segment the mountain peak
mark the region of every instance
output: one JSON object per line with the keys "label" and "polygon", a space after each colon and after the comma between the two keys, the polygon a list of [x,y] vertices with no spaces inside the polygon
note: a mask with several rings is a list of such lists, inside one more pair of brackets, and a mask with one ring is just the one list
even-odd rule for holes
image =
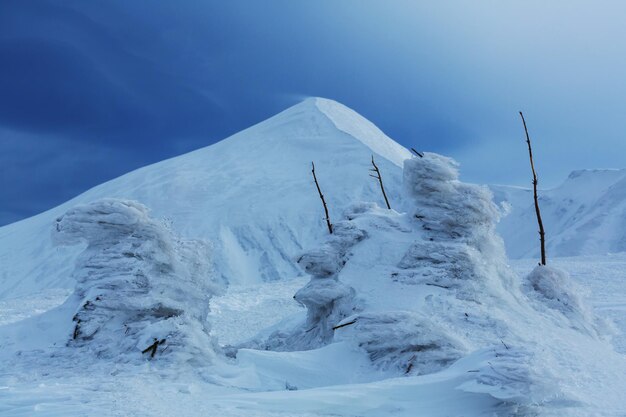
{"label": "mountain peak", "polygon": [[336,128],[348,134],[358,140],[378,154],[399,166],[402,166],[404,160],[411,157],[410,152],[405,148],[394,141],[386,135],[376,126],[371,122],[353,110],[342,104],[333,100],[317,97],[313,99],[316,108],[332,121]]}
{"label": "mountain peak", "polygon": [[338,131],[360,142],[373,152],[388,160],[397,166],[402,167],[403,161],[411,157],[411,153],[386,135],[375,125],[357,112],[338,102],[330,99],[318,97],[310,97],[262,122],[246,130],[254,129],[273,136],[301,137],[316,134],[323,136],[335,135]]}
{"label": "mountain peak", "polygon": [[[311,162],[315,163],[317,177],[324,193],[332,220],[340,219],[345,208],[358,201],[382,202],[380,187],[368,176],[372,154],[384,176],[386,192],[394,208],[401,205],[402,164],[410,153],[353,110],[332,100],[317,98],[309,98],[268,119],[210,146],[139,169],[93,188],[60,206],[38,216],[0,229],[0,298],[9,291],[14,295],[33,287],[46,276],[46,284],[60,287],[71,278],[68,267],[77,253],[70,249],[62,256],[40,255],[59,252],[47,241],[41,243],[41,236],[50,234],[54,219],[78,204],[87,204],[105,197],[138,201],[150,208],[154,218],[168,218],[184,236],[209,239],[213,243],[215,263],[224,274],[237,282],[286,278],[300,274],[291,261],[300,251],[325,234],[324,214],[311,173]],[[57,271],[54,277],[49,277],[49,270]],[[19,243],[11,236],[21,235]]]}

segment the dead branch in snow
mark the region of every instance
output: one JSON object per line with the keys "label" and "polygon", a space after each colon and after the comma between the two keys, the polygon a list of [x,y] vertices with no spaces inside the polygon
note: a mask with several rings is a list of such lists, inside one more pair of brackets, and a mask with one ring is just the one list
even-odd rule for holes
{"label": "dead branch in snow", "polygon": [[384,187],[383,182],[380,171],[374,160],[374,156],[372,154],[372,158],[371,162],[374,168],[369,170],[375,173],[375,175],[370,174],[370,177],[371,176],[379,181],[379,184],[385,201],[388,209],[391,209]]}
{"label": "dead branch in snow", "polygon": [[322,201],[325,213],[325,218],[330,235],[331,234],[333,233],[333,226],[330,220],[327,206],[316,176],[314,163],[312,161],[312,173],[321,201]]}
{"label": "dead branch in snow", "polygon": [[521,117],[523,124],[526,136],[526,140],[528,147],[531,168],[533,176],[533,180],[534,200],[535,210],[539,228],[540,241],[541,249],[541,265],[546,265],[545,237],[545,233],[540,211],[538,200],[538,193],[537,189],[538,181],[537,176],[534,165],[531,143],[525,120],[522,112],[520,111],[519,113]]}

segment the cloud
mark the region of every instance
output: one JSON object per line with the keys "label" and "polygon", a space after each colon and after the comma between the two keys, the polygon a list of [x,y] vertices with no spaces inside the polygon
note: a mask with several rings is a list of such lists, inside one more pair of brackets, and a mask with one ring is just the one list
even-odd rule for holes
{"label": "cloud", "polygon": [[[521,136],[517,110],[526,111],[544,183],[553,185],[572,169],[622,165],[626,84],[622,82],[626,61],[623,23],[626,7],[620,2],[557,2],[529,1],[421,2],[398,0],[388,2],[340,1],[295,2],[290,0],[172,2],[159,0],[145,1],[70,2],[58,0],[5,0],[0,7],[0,128],[27,137],[27,150],[19,150],[0,135],[0,150],[17,181],[4,182],[15,201],[0,204],[0,211],[27,216],[133,168],[207,145],[275,114],[306,96],[323,96],[343,102],[376,123],[387,134],[406,146],[449,154],[460,160],[465,180],[527,184],[526,159],[516,143]],[[36,155],[39,160],[60,158],[56,164],[49,162],[45,179],[34,168],[27,155]],[[93,162],[93,150],[121,156],[119,163]],[[90,174],[75,178],[68,174],[68,154],[76,158],[72,163]],[[54,179],[64,186],[53,193],[48,192]],[[93,173],[85,168],[94,163],[100,168]],[[56,156],[53,149],[62,149],[67,155]]]}
{"label": "cloud", "polygon": [[68,200],[92,185],[94,181],[101,183],[115,176],[120,175],[134,168],[138,162],[136,157],[130,153],[95,142],[84,142],[62,138],[46,137],[4,129],[0,129],[0,139],[2,143],[2,152],[0,152],[0,187],[3,191],[2,206],[0,213],[0,221],[9,222],[43,211]]}

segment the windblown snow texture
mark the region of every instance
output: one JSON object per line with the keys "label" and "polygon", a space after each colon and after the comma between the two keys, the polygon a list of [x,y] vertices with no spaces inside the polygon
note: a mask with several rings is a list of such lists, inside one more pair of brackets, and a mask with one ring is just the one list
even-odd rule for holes
{"label": "windblown snow texture", "polygon": [[574,283],[566,272],[559,269],[539,264],[524,280],[523,290],[528,297],[535,301],[535,306],[552,310],[557,314],[564,316],[571,325],[582,331],[589,332],[591,336],[596,336],[607,331],[606,324],[598,319],[582,297],[587,293],[582,287]]}
{"label": "windblown snow texture", "polygon": [[[626,362],[604,339],[604,330],[567,275],[551,267],[541,267],[520,277],[510,269],[495,227],[500,215],[487,188],[460,182],[455,161],[429,152],[415,158],[352,110],[329,100],[311,99],[213,146],[141,169],[98,187],[49,212],[0,229],[0,297],[18,297],[54,288],[74,288],[74,294],[62,305],[20,320],[8,313],[9,324],[0,326],[0,410],[23,416],[40,410],[51,415],[90,415],[181,415],[201,415],[212,409],[228,415],[361,415],[365,416],[532,415],[624,415],[623,385]],[[312,159],[328,202],[336,233],[329,235],[310,171]],[[233,347],[218,349],[208,331],[207,310],[212,297],[221,292],[227,280],[229,289],[214,305],[209,319]],[[367,175],[374,152],[394,210],[383,209],[380,188]],[[591,266],[579,263],[575,277],[581,281],[596,273]],[[185,237],[207,239],[215,245],[176,237],[173,227]],[[52,227],[55,244],[46,238]],[[299,276],[309,275],[305,285]]]}
{"label": "windblown snow texture", "polygon": [[[301,268],[311,276],[311,280],[294,295],[294,299],[307,308],[307,316],[304,324],[288,331],[279,331],[272,333],[266,341],[252,341],[242,346],[253,346],[271,350],[301,350],[318,348],[331,342],[333,338],[333,327],[345,317],[355,312],[354,300],[355,290],[339,281],[338,274],[346,263],[349,256],[350,249],[359,242],[367,238],[367,233],[348,220],[342,220],[334,224],[333,233],[322,246],[313,249],[302,254],[297,261]],[[353,218],[354,214],[349,216]]]}
{"label": "windblown snow texture", "polygon": [[[460,359],[479,351],[490,352],[471,380],[464,384],[466,391],[487,393],[510,406],[522,407],[545,402],[559,395],[547,381],[559,378],[536,366],[543,351],[534,347],[540,343],[528,328],[533,320],[549,327],[580,328],[586,335],[593,326],[593,314],[583,314],[587,308],[562,281],[562,272],[551,270],[560,281],[528,278],[522,282],[508,267],[502,241],[494,231],[500,214],[486,187],[463,183],[458,180],[457,164],[451,159],[427,152],[423,157],[406,160],[404,164],[404,185],[407,214],[402,214],[365,203],[351,205],[337,224],[337,234],[327,237],[322,245],[304,253],[298,263],[312,278],[294,297],[307,307],[307,318],[295,327],[275,331],[267,339],[245,344],[272,350],[292,350],[313,349],[335,342],[344,342],[365,353],[373,367],[388,375],[421,375],[442,371]],[[546,311],[546,305],[557,310],[558,317]]]}
{"label": "windblown snow texture", "polygon": [[74,318],[75,326],[68,345],[87,348],[100,356],[129,360],[141,357],[141,351],[150,346],[157,347],[146,352],[144,357],[176,355],[177,360],[200,360],[212,351],[213,343],[209,337],[206,320],[209,298],[223,289],[223,283],[218,280],[210,264],[210,248],[205,241],[179,239],[165,225],[149,217],[147,208],[137,202],[117,199],[103,199],[90,204],[77,206],[56,220],[53,235],[57,244],[70,245],[86,242],[87,246],[78,258],[73,275],[76,281],[75,293],[68,302],[78,304]]}
{"label": "windblown snow texture", "polygon": [[[412,215],[414,223],[420,227],[422,238],[415,241],[398,264],[399,269],[397,279],[416,283],[439,286],[445,288],[454,288],[458,296],[472,298],[476,292],[475,283],[494,277],[499,281],[511,279],[511,274],[504,267],[506,260],[501,241],[495,232],[495,226],[499,218],[499,213],[491,198],[491,194],[487,188],[458,181],[457,163],[451,159],[427,152],[423,158],[415,158],[405,161],[404,172],[404,187],[414,203],[408,210]],[[489,267],[496,270],[488,271],[484,267]]]}

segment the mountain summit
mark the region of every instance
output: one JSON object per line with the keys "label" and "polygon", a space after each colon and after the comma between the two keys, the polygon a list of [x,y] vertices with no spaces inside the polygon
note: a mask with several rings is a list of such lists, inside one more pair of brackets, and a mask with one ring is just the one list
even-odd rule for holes
{"label": "mountain summit", "polygon": [[401,165],[411,153],[389,138],[373,124],[346,106],[328,99],[310,98],[268,119],[215,144],[174,158],[141,168],[89,190],[64,204],[34,217],[0,228],[0,298],[21,295],[46,288],[71,288],[71,267],[81,248],[54,248],[47,237],[56,218],[73,206],[106,197],[136,200],[151,208],[153,217],[163,219],[185,236],[208,239],[213,243],[217,269],[234,282],[286,279],[300,274],[293,259],[305,247],[312,245],[325,233],[324,214],[311,174],[311,162],[315,162],[317,176],[328,203],[331,219],[339,215],[348,204],[357,201],[382,201],[379,186],[368,175],[373,154],[381,170],[392,205],[400,205]]}

